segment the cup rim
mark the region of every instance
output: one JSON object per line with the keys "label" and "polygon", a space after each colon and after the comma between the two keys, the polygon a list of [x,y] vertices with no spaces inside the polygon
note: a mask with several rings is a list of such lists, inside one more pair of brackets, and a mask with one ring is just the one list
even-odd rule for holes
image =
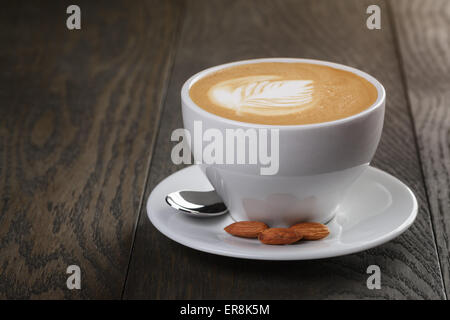
{"label": "cup rim", "polygon": [[[206,117],[232,125],[244,127],[257,128],[301,129],[325,127],[343,124],[364,116],[383,106],[386,96],[385,89],[381,83],[374,77],[367,73],[356,68],[341,64],[322,60],[301,58],[259,58],[230,62],[205,69],[191,76],[183,85],[181,91],[181,98],[185,105],[190,108]],[[308,124],[283,125],[275,124],[264,124],[252,123],[234,120],[219,116],[204,109],[199,106],[190,98],[189,91],[192,85],[201,78],[206,75],[228,67],[245,64],[260,63],[260,62],[305,63],[323,65],[346,71],[351,72],[365,79],[375,86],[378,94],[377,99],[370,107],[356,114],[343,118],[331,121]]]}

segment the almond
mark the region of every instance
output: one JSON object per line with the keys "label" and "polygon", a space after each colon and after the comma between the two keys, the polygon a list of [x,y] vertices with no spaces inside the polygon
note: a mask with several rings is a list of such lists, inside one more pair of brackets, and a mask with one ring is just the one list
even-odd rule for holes
{"label": "almond", "polygon": [[230,225],[224,228],[225,231],[234,236],[249,238],[257,238],[259,234],[263,231],[269,227],[265,224],[261,222],[255,221],[240,221],[242,222],[237,222]]}
{"label": "almond", "polygon": [[294,229],[286,228],[270,228],[265,230],[258,235],[258,238],[262,243],[272,245],[279,245],[290,244],[298,241],[302,238],[302,234],[298,232]]}
{"label": "almond", "polygon": [[330,232],[327,226],[320,223],[310,222],[306,223],[299,223],[292,226],[289,228],[299,232],[303,235],[303,239],[306,240],[318,240],[324,238],[328,236]]}

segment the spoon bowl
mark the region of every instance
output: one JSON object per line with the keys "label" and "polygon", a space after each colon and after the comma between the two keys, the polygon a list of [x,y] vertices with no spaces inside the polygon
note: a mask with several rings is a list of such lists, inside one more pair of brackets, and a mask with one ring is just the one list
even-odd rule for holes
{"label": "spoon bowl", "polygon": [[197,217],[213,217],[225,214],[229,211],[222,200],[214,190],[208,191],[200,191],[183,190],[179,191],[173,192],[166,196],[166,202],[172,207],[190,216]]}

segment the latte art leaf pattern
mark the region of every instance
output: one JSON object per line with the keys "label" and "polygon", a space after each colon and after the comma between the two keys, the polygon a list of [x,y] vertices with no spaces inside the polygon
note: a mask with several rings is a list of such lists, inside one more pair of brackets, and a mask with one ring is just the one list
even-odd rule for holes
{"label": "latte art leaf pattern", "polygon": [[253,77],[241,78],[219,83],[211,89],[210,96],[217,103],[228,108],[239,110],[244,107],[249,108],[263,108],[268,109],[293,108],[301,106],[312,101],[313,97],[313,81],[309,80],[280,80],[276,77],[269,76],[267,77]]}
{"label": "latte art leaf pattern", "polygon": [[311,85],[311,81],[297,80],[286,80],[284,81],[264,81],[257,83],[253,83],[245,87],[240,87],[236,89],[236,94],[241,96],[240,105],[255,107],[291,107],[311,102],[313,89]]}

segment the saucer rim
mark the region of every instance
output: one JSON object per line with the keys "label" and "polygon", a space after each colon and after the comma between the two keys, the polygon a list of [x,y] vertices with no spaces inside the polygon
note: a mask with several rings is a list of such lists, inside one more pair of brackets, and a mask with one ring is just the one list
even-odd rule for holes
{"label": "saucer rim", "polygon": [[[182,174],[182,171],[191,170],[198,165],[192,165],[175,172],[165,178],[154,187],[147,200],[146,205],[147,216],[154,227],[166,237],[180,244],[189,248],[208,253],[227,257],[254,260],[277,261],[294,261],[324,259],[361,252],[378,246],[394,239],[407,230],[414,222],[417,216],[418,210],[418,204],[417,199],[413,192],[404,182],[392,175],[378,168],[370,166],[366,169],[375,171],[379,174],[385,175],[390,179],[401,185],[407,192],[413,203],[413,207],[409,215],[402,224],[379,238],[365,244],[355,245],[351,245],[332,249],[330,248],[319,250],[315,253],[309,253],[305,255],[295,256],[290,255],[284,251],[278,256],[274,256],[273,251],[269,255],[263,254],[256,254],[241,252],[235,252],[228,250],[208,248],[191,242],[183,236],[178,236],[165,226],[157,223],[150,212],[150,204],[153,196],[155,198],[155,191],[170,177],[176,174]],[[300,250],[297,254],[302,252]]]}

